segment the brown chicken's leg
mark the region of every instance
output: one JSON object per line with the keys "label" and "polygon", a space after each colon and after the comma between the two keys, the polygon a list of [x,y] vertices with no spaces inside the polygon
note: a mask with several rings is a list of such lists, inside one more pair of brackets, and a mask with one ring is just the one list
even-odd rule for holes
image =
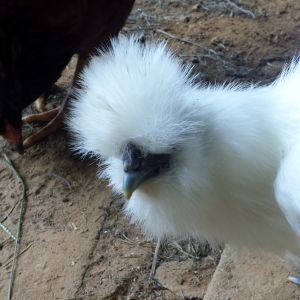
{"label": "brown chicken's leg", "polygon": [[[66,111],[67,105],[69,98],[69,93],[68,93],[62,104],[58,107],[49,111],[40,113],[38,114],[34,114],[27,116],[22,119],[25,123],[39,122],[43,122],[48,121],[47,125],[40,129],[36,132],[24,140],[23,144],[24,148],[30,147],[37,142],[43,139],[49,135],[53,133],[62,127],[64,122],[64,116]],[[77,81],[78,75],[84,66],[87,59],[79,57],[76,68],[72,86],[78,86]],[[39,101],[40,97],[37,101]]]}
{"label": "brown chicken's leg", "polygon": [[68,97],[69,96],[67,96],[63,103],[58,107],[49,111],[43,113],[30,115],[23,118],[23,122],[30,123],[34,122],[49,121],[46,126],[45,126],[24,140],[23,145],[24,148],[27,148],[31,146],[37,142],[43,139],[49,135],[56,131],[62,127],[64,118],[64,114]]}

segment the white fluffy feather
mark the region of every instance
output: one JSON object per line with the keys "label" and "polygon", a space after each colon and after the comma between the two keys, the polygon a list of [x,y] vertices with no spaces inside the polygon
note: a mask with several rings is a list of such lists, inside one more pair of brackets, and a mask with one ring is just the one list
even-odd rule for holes
{"label": "white fluffy feather", "polygon": [[128,38],[122,36],[113,40],[111,49],[92,58],[90,65],[82,74],[83,87],[73,105],[68,126],[74,134],[76,149],[82,153],[92,153],[104,160],[105,169],[100,175],[108,178],[114,191],[121,195],[123,178],[122,147],[130,141],[150,152],[158,154],[176,148],[171,171],[142,185],[132,196],[125,209],[133,221],[140,224],[148,234],[157,237],[194,235],[210,240],[219,240],[247,246],[263,247],[279,254],[289,252],[300,256],[300,92],[300,64],[294,63],[272,84],[266,87],[212,86],[203,86],[193,83],[188,69],[163,44],[147,43],[141,46],[134,37]]}

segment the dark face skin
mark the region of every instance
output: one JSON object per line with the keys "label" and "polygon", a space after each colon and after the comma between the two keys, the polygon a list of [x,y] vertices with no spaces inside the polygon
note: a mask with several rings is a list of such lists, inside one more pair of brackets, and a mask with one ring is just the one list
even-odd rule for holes
{"label": "dark face skin", "polygon": [[123,153],[123,168],[124,172],[123,187],[124,195],[128,200],[132,194],[141,184],[149,179],[157,177],[162,171],[167,169],[170,167],[170,163],[171,155],[167,153],[158,154],[146,153],[142,152],[139,147],[132,143],[128,143],[125,147]]}

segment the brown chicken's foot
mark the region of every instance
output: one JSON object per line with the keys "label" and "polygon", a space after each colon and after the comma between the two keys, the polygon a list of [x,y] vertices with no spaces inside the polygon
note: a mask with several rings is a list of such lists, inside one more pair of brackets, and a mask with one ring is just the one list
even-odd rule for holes
{"label": "brown chicken's foot", "polygon": [[26,116],[22,118],[23,123],[27,123],[42,122],[48,122],[50,121],[59,113],[60,107],[57,107],[57,108],[44,112],[37,114],[33,114]]}
{"label": "brown chicken's foot", "polygon": [[37,111],[41,113],[46,111],[45,97],[44,94],[40,96],[34,103],[34,105]]}
{"label": "brown chicken's foot", "polygon": [[53,133],[62,127],[63,125],[65,110],[67,101],[65,100],[61,106],[47,112],[42,113],[34,115],[30,115],[26,117],[23,118],[23,122],[31,123],[34,122],[49,121],[47,125],[40,129],[36,132],[24,140],[23,144],[24,148],[28,148],[30,147],[37,142],[43,139],[49,135]]}
{"label": "brown chicken's foot", "polygon": [[[47,125],[40,129],[35,133],[30,136],[24,140],[23,144],[24,148],[28,148],[30,147],[37,142],[43,139],[54,132],[61,128],[63,125],[64,114],[64,110],[62,109],[56,113],[56,115]],[[31,120],[35,119],[36,116],[27,116],[32,118],[31,119]],[[53,112],[53,110],[49,112]],[[47,114],[50,115],[52,114]]]}

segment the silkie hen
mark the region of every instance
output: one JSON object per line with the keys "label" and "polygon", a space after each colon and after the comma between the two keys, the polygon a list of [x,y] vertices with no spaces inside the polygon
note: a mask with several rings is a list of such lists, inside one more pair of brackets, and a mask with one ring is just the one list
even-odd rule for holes
{"label": "silkie hen", "polygon": [[113,39],[111,49],[93,58],[89,66],[82,74],[83,90],[78,92],[69,120],[69,126],[74,136],[74,148],[82,154],[92,154],[104,161],[100,170],[100,177],[108,179],[114,191],[128,199],[125,210],[133,222],[140,224],[147,233],[156,238],[194,236],[213,241],[223,241],[240,245],[263,248],[282,256],[300,257],[300,98],[299,93],[300,63],[294,62],[282,72],[281,76],[270,85],[261,87],[231,84],[227,85],[211,86],[196,83],[191,74],[191,68],[186,66],[167,49],[164,43],[152,43],[140,44],[135,37]]}

